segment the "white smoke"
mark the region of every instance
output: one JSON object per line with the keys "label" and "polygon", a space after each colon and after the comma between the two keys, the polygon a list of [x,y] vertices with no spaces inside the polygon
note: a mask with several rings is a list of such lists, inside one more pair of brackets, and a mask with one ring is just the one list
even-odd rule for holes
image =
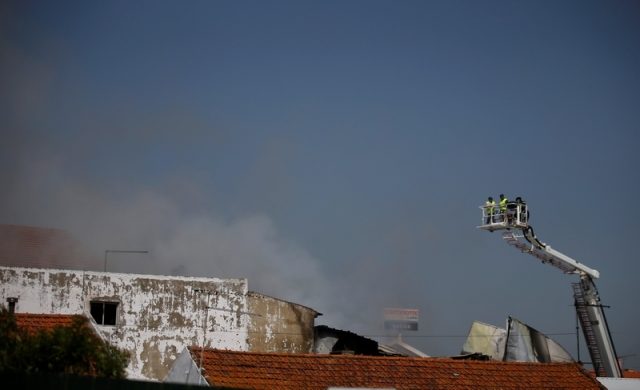
{"label": "white smoke", "polygon": [[87,269],[102,270],[102,261],[105,250],[145,250],[149,254],[109,253],[108,271],[228,278],[247,278],[251,290],[311,307],[322,312],[331,312],[330,318],[341,318],[335,301],[336,282],[329,280],[320,267],[321,262],[295,243],[281,236],[273,220],[267,214],[255,214],[226,219],[211,212],[186,211],[171,195],[143,188],[130,189],[119,196],[110,196],[96,188],[65,175],[58,159],[26,163],[13,178],[11,189],[7,195],[9,207],[4,207],[0,216],[4,222],[66,229],[82,246],[84,255],[77,266]]}

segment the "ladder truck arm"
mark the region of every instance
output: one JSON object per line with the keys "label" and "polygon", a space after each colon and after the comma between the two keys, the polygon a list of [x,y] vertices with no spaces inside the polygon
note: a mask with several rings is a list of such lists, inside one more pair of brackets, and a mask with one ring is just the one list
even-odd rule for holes
{"label": "ladder truck arm", "polygon": [[[585,274],[594,279],[598,279],[600,275],[598,271],[578,262],[570,257],[552,248],[548,245],[538,240],[531,226],[525,228],[521,228],[522,236],[531,246],[530,248],[520,248],[521,245],[514,245],[524,252],[528,252],[541,259],[543,263],[548,263],[562,270],[566,273]],[[510,232],[505,232],[502,237],[512,245],[514,240],[518,241],[518,236]]]}
{"label": "ladder truck arm", "polygon": [[501,213],[494,213],[492,208],[489,213],[487,206],[480,206],[483,211],[482,224],[478,228],[492,232],[498,230],[503,231],[502,238],[509,244],[515,247],[524,253],[530,254],[545,263],[553,266],[568,274],[577,274],[580,279],[579,283],[572,283],[576,310],[594,368],[597,376],[622,377],[621,371],[601,301],[594,280],[599,278],[599,272],[552,248],[538,239],[529,223],[529,212],[525,203],[518,203]]}

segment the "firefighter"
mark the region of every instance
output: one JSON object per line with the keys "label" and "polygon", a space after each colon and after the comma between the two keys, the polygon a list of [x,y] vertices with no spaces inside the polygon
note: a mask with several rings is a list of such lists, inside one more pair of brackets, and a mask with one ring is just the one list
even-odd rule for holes
{"label": "firefighter", "polygon": [[490,195],[485,203],[486,224],[489,224],[494,222],[494,218],[493,217],[494,215],[496,202],[494,200]]}
{"label": "firefighter", "polygon": [[499,206],[499,210],[502,217],[501,218],[502,222],[503,221],[505,220],[507,208],[508,200],[505,196],[504,194],[500,194]]}

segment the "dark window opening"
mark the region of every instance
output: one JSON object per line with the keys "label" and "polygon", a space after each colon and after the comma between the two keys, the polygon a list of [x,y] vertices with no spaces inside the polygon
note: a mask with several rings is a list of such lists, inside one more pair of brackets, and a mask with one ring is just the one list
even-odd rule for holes
{"label": "dark window opening", "polygon": [[116,325],[117,310],[118,304],[117,302],[100,302],[94,301],[90,303],[90,313],[98,325]]}
{"label": "dark window opening", "polygon": [[9,297],[8,299],[7,297],[8,309],[10,313],[15,313],[16,302],[18,301],[18,298],[13,297]]}

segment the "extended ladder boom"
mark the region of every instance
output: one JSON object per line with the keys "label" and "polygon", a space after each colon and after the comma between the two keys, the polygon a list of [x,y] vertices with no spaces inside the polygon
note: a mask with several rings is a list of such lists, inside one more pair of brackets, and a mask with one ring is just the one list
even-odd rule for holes
{"label": "extended ladder boom", "polygon": [[[548,245],[539,241],[536,237],[531,226],[529,226],[517,233],[513,231],[509,230],[503,233],[503,239],[523,252],[528,253],[538,258],[544,263],[552,265],[566,273],[577,274],[586,274],[595,279],[599,278],[599,271],[591,268],[575,260],[552,248]],[[526,243],[521,240],[526,240]]]}
{"label": "extended ladder boom", "polygon": [[597,289],[594,282],[600,275],[598,271],[587,266],[556,250],[536,238],[532,227],[528,224],[529,214],[525,203],[514,204],[504,212],[495,214],[492,209],[488,212],[487,207],[480,206],[483,211],[483,224],[477,227],[488,231],[504,230],[503,239],[509,244],[539,259],[544,263],[549,264],[569,274],[576,274],[580,276],[580,282],[572,284],[574,292],[575,306],[594,368],[597,376],[622,377],[621,371],[609,329]]}

